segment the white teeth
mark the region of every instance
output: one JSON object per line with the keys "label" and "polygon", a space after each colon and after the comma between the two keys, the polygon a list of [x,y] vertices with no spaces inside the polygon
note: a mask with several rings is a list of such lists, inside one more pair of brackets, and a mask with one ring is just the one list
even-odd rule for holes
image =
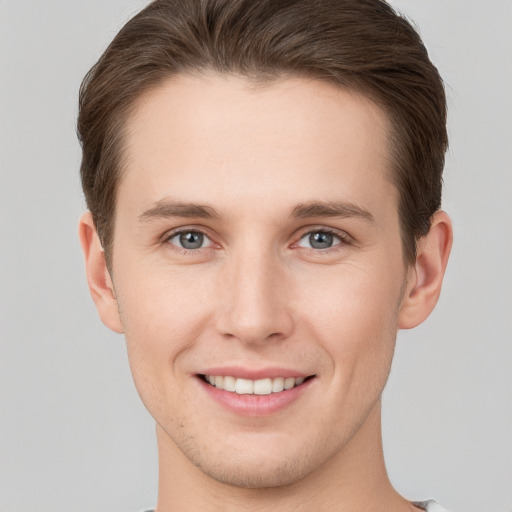
{"label": "white teeth", "polygon": [[279,377],[272,380],[272,392],[280,392],[284,390],[284,379],[283,377]]}
{"label": "white teeth", "polygon": [[267,378],[256,380],[237,378],[230,376],[220,376],[204,375],[207,382],[219,389],[240,394],[247,394],[268,395],[272,393],[276,393],[291,389],[302,384],[306,378],[300,377],[295,378],[291,377],[287,378],[282,377],[272,378]]}
{"label": "white teeth", "polygon": [[232,392],[236,392],[236,380],[235,378],[230,376],[226,376],[225,378],[224,376],[224,390]]}
{"label": "white teeth", "polygon": [[254,386],[254,381],[251,380],[238,378],[237,380],[236,378],[235,388],[235,392],[238,394],[253,394]]}
{"label": "white teeth", "polygon": [[295,380],[292,376],[291,378],[286,378],[284,382],[284,389],[287,390],[293,388],[295,384]]}
{"label": "white teeth", "polygon": [[254,381],[254,394],[262,395],[266,395],[271,394],[272,390],[272,379],[268,378],[264,379]]}

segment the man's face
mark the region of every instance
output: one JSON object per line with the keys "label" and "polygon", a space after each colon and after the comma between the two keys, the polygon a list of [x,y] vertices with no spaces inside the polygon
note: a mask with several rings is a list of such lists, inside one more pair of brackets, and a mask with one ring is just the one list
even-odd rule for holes
{"label": "man's face", "polygon": [[126,170],[118,190],[113,258],[113,280],[133,374],[141,398],[157,422],[160,440],[170,451],[178,449],[202,471],[220,481],[251,487],[280,485],[296,481],[348,450],[356,437],[378,415],[379,399],[390,368],[407,270],[403,262],[397,207],[399,194],[390,181],[386,118],[381,110],[365,98],[324,83],[302,79],[283,79],[266,86],[250,86],[244,79],[212,75],[205,78],[178,77],[143,97],[127,125]]}

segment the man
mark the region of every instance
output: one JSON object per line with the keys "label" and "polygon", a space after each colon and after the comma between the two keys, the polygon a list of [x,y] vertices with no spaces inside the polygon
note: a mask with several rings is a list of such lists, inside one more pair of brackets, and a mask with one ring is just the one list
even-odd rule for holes
{"label": "man", "polygon": [[160,0],[149,5],[123,28],[85,80],[81,91],[78,130],[83,149],[82,180],[89,210],[80,220],[80,235],[91,293],[103,322],[114,331],[124,333],[133,377],[141,398],[156,421],[160,472],[157,512],[199,510],[387,511],[442,510],[436,503],[410,503],[393,489],[388,479],[382,454],[380,397],[390,369],[397,330],[411,328],[425,320],[437,302],[453,235],[449,218],[439,210],[446,138],[446,106],[442,82],[413,27],[381,0],[264,1],[232,0]]}

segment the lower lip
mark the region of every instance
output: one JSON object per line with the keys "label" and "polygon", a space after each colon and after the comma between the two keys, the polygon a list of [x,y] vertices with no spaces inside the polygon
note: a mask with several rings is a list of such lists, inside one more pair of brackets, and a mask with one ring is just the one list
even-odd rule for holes
{"label": "lower lip", "polygon": [[219,389],[198,377],[199,382],[208,395],[222,406],[230,411],[242,416],[249,416],[253,417],[264,416],[268,416],[277,413],[293,403],[307,390],[315,379],[311,377],[302,384],[291,389],[276,393],[272,393],[267,395],[245,394],[239,394]]}

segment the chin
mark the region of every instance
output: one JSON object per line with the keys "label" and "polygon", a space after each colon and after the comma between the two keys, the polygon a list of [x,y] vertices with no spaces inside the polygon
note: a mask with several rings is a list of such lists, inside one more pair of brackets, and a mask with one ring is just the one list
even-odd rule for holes
{"label": "chin", "polygon": [[251,489],[276,488],[289,485],[299,481],[312,471],[309,460],[309,465],[306,461],[296,460],[288,460],[285,462],[253,461],[255,462],[241,461],[238,463],[231,461],[225,464],[211,464],[205,461],[200,462],[197,466],[205,475],[223,484],[235,487]]}
{"label": "chin", "polygon": [[303,439],[299,440],[290,435],[286,440],[281,437],[266,436],[250,439],[232,439],[225,443],[217,439],[215,443],[204,439],[199,442],[199,438],[174,439],[174,443],[184,456],[205,475],[220,483],[234,487],[250,489],[276,488],[293,484],[301,480],[319,468],[325,460],[329,459],[336,447],[327,445],[323,442],[314,442],[308,443]]}

